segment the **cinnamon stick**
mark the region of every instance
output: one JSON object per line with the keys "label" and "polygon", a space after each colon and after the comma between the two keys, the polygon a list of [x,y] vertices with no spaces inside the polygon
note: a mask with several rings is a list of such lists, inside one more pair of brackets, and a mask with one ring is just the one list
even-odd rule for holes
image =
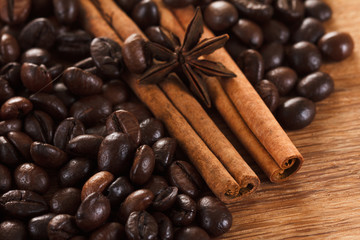
{"label": "cinnamon stick", "polygon": [[[157,85],[138,85],[136,76],[125,72],[124,77],[132,89],[140,99],[146,104],[156,117],[163,121],[171,135],[176,138],[204,179],[210,188],[218,198],[226,203],[237,201],[239,197],[240,186],[226,170],[220,162],[196,133],[186,120],[177,110]],[[111,31],[100,34],[99,28],[107,28],[106,23],[104,26],[104,21],[97,21],[96,27],[89,24],[85,25],[86,30],[98,37],[102,36],[109,37],[115,37]],[[80,0],[82,18],[89,17],[93,17],[99,14],[95,8],[88,6],[88,0]],[[122,41],[116,36],[117,41]]]}
{"label": "cinnamon stick", "polygon": [[[271,181],[275,182],[284,181],[299,170],[303,162],[302,156],[284,131],[281,127],[265,104],[235,63],[225,49],[221,49],[206,57],[210,60],[216,60],[221,59],[223,64],[238,76],[230,79],[222,79],[221,84],[224,90],[251,131],[271,156],[278,167],[275,166],[269,158],[265,158],[257,159],[258,163],[269,177]],[[195,12],[193,7],[191,6],[181,9],[173,9],[173,12],[183,27],[185,27],[191,21],[191,17]],[[204,27],[204,31],[203,38],[208,38],[215,36],[208,28]]]}

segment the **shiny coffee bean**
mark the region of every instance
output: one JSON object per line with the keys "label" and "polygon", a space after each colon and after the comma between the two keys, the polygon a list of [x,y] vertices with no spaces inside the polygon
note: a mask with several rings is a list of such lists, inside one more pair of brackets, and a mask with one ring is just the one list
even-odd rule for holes
{"label": "shiny coffee bean", "polygon": [[300,20],[304,17],[305,9],[304,4],[302,0],[275,0],[275,11],[278,17],[284,22],[295,22]]}
{"label": "shiny coffee bean", "polygon": [[131,34],[125,41],[122,49],[122,53],[124,61],[125,64],[128,70],[133,73],[140,74],[144,72],[151,64],[151,54],[149,50],[145,47],[145,41],[140,34]]}
{"label": "shiny coffee bean", "polygon": [[297,92],[300,96],[304,97],[316,102],[316,101],[320,101],[324,99],[330,95],[333,92],[334,88],[334,82],[330,75],[326,73],[322,72],[316,72],[309,75],[308,75],[299,81],[296,88]]}
{"label": "shiny coffee bean", "polygon": [[37,18],[28,23],[25,26],[20,33],[18,40],[20,45],[24,50],[36,47],[39,47],[47,49],[51,48],[55,42],[56,35],[54,26],[48,19],[44,18]]}
{"label": "shiny coffee bean", "polygon": [[165,211],[171,208],[173,205],[176,199],[176,197],[178,193],[178,188],[176,187],[167,187],[159,192],[155,197],[152,204],[152,208],[157,211]]}
{"label": "shiny coffee bean", "polygon": [[89,56],[90,50],[89,46],[93,37],[83,30],[69,30],[66,28],[64,29],[57,34],[56,41],[56,49],[60,56],[66,59],[71,60],[76,59],[76,60],[84,58]]}
{"label": "shiny coffee bean", "polygon": [[325,32],[325,28],[324,27],[320,21],[314,18],[305,18],[302,22],[300,26],[295,32],[292,37],[294,42],[306,41],[310,42],[315,43],[323,36]]}
{"label": "shiny coffee bean", "polygon": [[243,51],[247,50],[247,47],[241,43],[241,41],[237,39],[238,38],[230,34],[230,36],[229,40],[225,43],[225,48],[227,51],[231,56],[234,60],[237,60],[239,56]]}
{"label": "shiny coffee bean", "polygon": [[232,33],[244,44],[252,48],[258,48],[262,45],[263,41],[263,34],[261,28],[255,23],[249,20],[244,19],[240,19],[232,28]]}
{"label": "shiny coffee bean", "polygon": [[54,134],[54,138],[53,139],[54,145],[62,150],[66,150],[67,145],[70,140],[80,135],[86,134],[85,133],[85,128],[83,124],[78,120],[71,117],[64,119],[58,126]]}
{"label": "shiny coffee bean", "polygon": [[5,192],[9,191],[12,185],[12,178],[10,170],[4,165],[0,164],[0,194],[4,193]]}
{"label": "shiny coffee bean", "polygon": [[125,239],[125,230],[124,226],[119,223],[115,222],[109,222],[111,223],[107,223],[97,229],[91,234],[89,239],[92,240],[108,240]]}
{"label": "shiny coffee bean", "polygon": [[0,136],[0,162],[10,167],[15,167],[20,164],[23,160],[22,156],[20,154],[14,145],[4,136]]}
{"label": "shiny coffee bean", "polygon": [[107,198],[109,199],[112,206],[116,206],[120,204],[126,197],[134,191],[134,188],[127,177],[123,176],[121,176],[114,180],[111,184],[108,188],[107,187],[106,194]]}
{"label": "shiny coffee bean", "polygon": [[112,105],[120,104],[125,102],[129,99],[130,95],[126,85],[121,81],[117,80],[113,80],[103,85],[102,89],[102,93],[105,98],[109,101],[110,101]]}
{"label": "shiny coffee bean", "polygon": [[130,112],[135,115],[136,118],[138,119],[139,123],[143,122],[143,121],[152,117],[152,115],[149,111],[143,104],[134,102],[126,102],[117,105],[114,107],[114,111],[119,110],[125,110]]}
{"label": "shiny coffee bean", "polygon": [[46,49],[40,48],[31,48],[24,52],[21,57],[21,62],[24,63],[26,62],[31,63],[38,65],[44,64],[45,65],[49,63],[51,58],[50,54]]}
{"label": "shiny coffee bean", "polygon": [[40,195],[34,192],[27,190],[11,190],[3,194],[0,198],[0,207],[7,213],[17,218],[31,218],[46,213],[48,209],[48,206],[44,198]]}
{"label": "shiny coffee bean", "polygon": [[159,24],[160,14],[156,4],[153,1],[149,0],[143,0],[139,2],[139,3],[135,5],[131,13],[131,17],[136,24],[142,29],[146,29],[147,27],[160,25]]}
{"label": "shiny coffee bean", "polygon": [[227,232],[231,228],[232,224],[232,216],[230,212],[226,206],[218,199],[214,197],[209,196],[205,196],[198,200],[197,205],[197,218],[200,225],[203,228],[212,236],[219,236]]}
{"label": "shiny coffee bean", "polygon": [[0,104],[1,104],[12,97],[16,96],[15,95],[15,93],[13,89],[10,85],[9,83],[5,78],[0,76]]}
{"label": "shiny coffee bean", "polygon": [[33,108],[33,104],[28,99],[23,97],[17,96],[18,97],[13,97],[9,99],[5,102],[2,105],[0,109],[0,115],[2,119],[7,120],[5,119],[10,119],[21,118],[31,111]]}
{"label": "shiny coffee bean", "polygon": [[175,232],[174,237],[175,235],[174,240],[185,240],[189,239],[196,240],[210,240],[210,238],[206,231],[199,227],[195,226],[191,226],[189,227],[184,227]]}
{"label": "shiny coffee bean", "polygon": [[42,142],[51,143],[52,141],[54,129],[54,122],[51,117],[47,114],[41,111],[33,111],[26,116],[24,123],[24,129],[27,134],[34,140]]}
{"label": "shiny coffee bean", "polygon": [[20,71],[21,80],[23,84],[26,88],[32,92],[51,92],[53,87],[51,77],[48,71],[46,70],[45,66],[41,65],[40,66],[32,63],[23,63],[21,67],[21,73]]}
{"label": "shiny coffee bean", "polygon": [[15,62],[10,62],[2,67],[0,70],[0,75],[9,83],[12,88],[16,89],[21,87],[20,72],[21,66],[19,63]]}
{"label": "shiny coffee bean", "polygon": [[318,45],[319,48],[324,57],[330,60],[336,61],[340,61],[345,59],[351,55],[353,51],[354,47],[354,43],[352,38],[348,33],[336,32],[331,32],[326,34],[319,40]]}
{"label": "shiny coffee bean", "polygon": [[50,240],[66,239],[70,239],[80,233],[80,231],[77,225],[76,224],[75,217],[67,214],[59,214],[52,218],[49,222],[47,228],[47,234]]}
{"label": "shiny coffee bean", "polygon": [[0,135],[5,135],[9,132],[14,131],[20,131],[22,127],[22,121],[18,119],[9,119],[11,120],[0,121]]}
{"label": "shiny coffee bean", "polygon": [[332,15],[332,11],[329,5],[321,0],[307,0],[304,2],[305,6],[306,15],[317,19],[321,21],[325,21],[330,19]]}
{"label": "shiny coffee bean", "polygon": [[14,173],[14,177],[15,183],[18,189],[24,190],[28,190],[43,194],[49,189],[50,185],[50,180],[48,175],[46,171],[40,167],[32,163],[23,163],[25,164],[20,165],[15,169]]}
{"label": "shiny coffee bean", "polygon": [[179,191],[188,195],[194,198],[196,198],[200,193],[201,188],[202,190],[203,185],[203,181],[201,177],[194,167],[189,163],[184,161],[176,161],[171,164],[171,165],[168,170],[169,182],[173,185],[179,188]]}
{"label": "shiny coffee bean", "polygon": [[127,220],[125,227],[125,231],[128,238],[128,239],[132,240],[143,239],[149,239],[147,240],[157,239],[158,231],[158,227],[157,223],[155,219],[152,215],[145,211],[136,211],[132,212]]}
{"label": "shiny coffee bean", "polygon": [[141,144],[149,145],[149,146],[153,145],[156,141],[164,137],[164,127],[161,121],[157,119],[153,118],[149,118],[140,123],[140,128],[141,134],[140,132],[141,138]]}
{"label": "shiny coffee bean", "polygon": [[146,189],[140,189],[133,192],[129,195],[126,198],[123,203],[122,203],[118,212],[118,216],[120,220],[120,222],[125,223],[127,220],[130,214],[135,211],[143,211],[147,209],[151,204],[154,198],[154,195],[150,190]]}
{"label": "shiny coffee bean", "polygon": [[0,239],[7,240],[5,239],[20,240],[26,240],[27,238],[27,233],[25,224],[20,221],[16,220],[7,220],[9,221],[4,221],[0,223]]}
{"label": "shiny coffee bean", "polygon": [[74,67],[82,69],[85,69],[90,68],[95,66],[94,62],[92,58],[93,57],[90,57],[86,58],[77,62],[78,63],[73,64],[73,68]]}
{"label": "shiny coffee bean", "polygon": [[114,175],[109,172],[105,171],[100,171],[95,174],[86,181],[82,188],[81,195],[81,199],[83,202],[85,198],[91,194],[95,192],[98,193],[102,193],[112,182],[114,178]]}
{"label": "shiny coffee bean", "polygon": [[100,78],[79,68],[71,67],[69,68],[68,68],[64,71],[62,76],[62,80],[70,92],[75,95],[85,96],[100,93],[102,88],[103,82]]}
{"label": "shiny coffee bean", "polygon": [[20,153],[21,157],[28,161],[31,161],[30,151],[30,147],[33,141],[28,135],[22,132],[13,131],[15,132],[11,132],[7,133],[6,137],[9,142],[15,147],[18,153]]}
{"label": "shiny coffee bean", "polygon": [[31,0],[19,0],[17,1],[1,1],[0,4],[0,17],[2,21],[7,23],[11,25],[16,25],[25,22],[28,17],[30,13],[31,7]]}
{"label": "shiny coffee bean", "polygon": [[55,84],[54,87],[53,92],[54,90],[54,95],[56,95],[64,104],[67,108],[70,108],[71,106],[76,100],[75,96],[72,94],[64,84],[63,82],[59,82]]}
{"label": "shiny coffee bean", "polygon": [[162,240],[170,240],[174,238],[174,230],[173,225],[170,219],[164,214],[160,212],[156,212],[151,215],[155,218],[158,226],[158,238]]}
{"label": "shiny coffee bean", "polygon": [[99,150],[100,145],[102,142],[104,138],[102,136],[87,134],[82,134],[84,135],[79,135],[71,139],[68,143],[66,147],[66,152],[72,155],[83,157],[96,158]]}
{"label": "shiny coffee bean", "polygon": [[146,145],[142,145],[136,150],[134,161],[130,170],[130,181],[136,185],[141,185],[147,182],[150,178],[153,172],[155,165],[155,156],[154,152],[150,146]]}
{"label": "shiny coffee bean", "polygon": [[287,94],[292,90],[296,83],[298,78],[296,72],[290,68],[288,67],[277,67],[267,72],[265,78],[275,84],[276,88],[278,89],[279,95],[283,96]]}
{"label": "shiny coffee bean", "polygon": [[178,196],[177,194],[176,200],[174,204],[169,213],[169,217],[172,221],[174,225],[179,226],[185,226],[189,225],[195,220],[196,212],[196,203],[192,198],[187,195],[183,194],[179,194]]}
{"label": "shiny coffee bean", "polygon": [[49,204],[51,212],[58,214],[64,214],[75,215],[76,212],[81,203],[81,193],[80,189],[74,188],[64,188],[55,192],[50,200]]}
{"label": "shiny coffee bean", "polygon": [[107,220],[110,215],[111,209],[110,201],[106,197],[100,193],[94,192],[87,196],[82,202],[79,207],[75,216],[76,224],[84,231],[91,231],[97,228],[103,224]]}
{"label": "shiny coffee bean", "polygon": [[115,2],[118,4],[121,9],[128,13],[130,13],[136,4],[140,2],[142,0],[134,0],[130,1],[126,0],[116,0]]}
{"label": "shiny coffee bean", "polygon": [[[145,33],[149,40],[153,42],[157,43],[169,49],[174,50],[174,46],[176,46],[180,45],[180,41],[178,37],[174,34],[166,29],[160,26],[149,26],[145,31]],[[158,57],[160,56],[156,56],[154,57]]]}
{"label": "shiny coffee bean", "polygon": [[207,26],[214,31],[223,31],[235,24],[238,19],[238,12],[234,5],[228,2],[224,1],[215,1],[206,6],[206,7],[204,11],[204,20]]}
{"label": "shiny coffee bean", "polygon": [[279,94],[277,88],[274,83],[268,80],[262,80],[255,85],[255,89],[263,100],[271,112],[274,112],[278,106],[279,104]]}
{"label": "shiny coffee bean", "polygon": [[[59,77],[62,73],[64,69],[64,66],[61,64],[56,64],[52,66],[51,66],[47,69],[52,79],[58,79]],[[55,91],[55,87],[54,85],[54,89]]]}
{"label": "shiny coffee bean", "polygon": [[275,68],[281,65],[283,61],[284,57],[284,50],[283,45],[278,42],[273,42],[265,45],[260,49],[260,53],[262,56],[264,61],[264,65],[265,71]]}
{"label": "shiny coffee bean", "polygon": [[239,1],[233,1],[234,5],[236,6],[239,11],[240,16],[244,16],[254,21],[260,22],[264,22],[269,20],[272,16],[274,11],[272,6],[270,4],[263,2],[260,0],[241,0]]}
{"label": "shiny coffee bean", "polygon": [[20,48],[16,39],[12,35],[5,33],[0,36],[0,63],[4,64],[10,62],[16,61],[18,58],[20,54]]}
{"label": "shiny coffee bean", "polygon": [[159,194],[169,186],[167,181],[164,177],[156,175],[153,175],[150,179],[144,186],[144,188],[149,189],[154,195],[158,195]]}
{"label": "shiny coffee bean", "polygon": [[239,56],[236,61],[237,64],[251,84],[253,85],[260,81],[263,77],[264,73],[264,62],[263,58],[259,52],[255,50],[251,49],[250,49],[243,51]]}
{"label": "shiny coffee bean", "polygon": [[86,129],[85,132],[86,134],[102,136],[102,137],[106,137],[108,134],[106,129],[106,125],[100,124],[101,125],[97,125]]}
{"label": "shiny coffee bean", "polygon": [[160,173],[162,173],[166,172],[167,168],[171,165],[176,148],[177,144],[176,139],[168,137],[157,140],[152,146],[155,156],[155,170]]}
{"label": "shiny coffee bean", "polygon": [[88,178],[92,170],[92,164],[90,160],[85,158],[75,158],[73,159],[72,159],[62,167],[59,171],[58,177],[60,185],[63,187],[67,187],[82,186],[82,185]]}
{"label": "shiny coffee bean", "polygon": [[78,2],[75,0],[53,0],[54,11],[56,19],[61,23],[64,24],[70,24],[74,23],[77,19],[78,13],[79,13],[79,9]]}
{"label": "shiny coffee bean", "polygon": [[49,213],[47,214],[35,217],[30,220],[28,224],[28,230],[29,236],[31,239],[42,240],[46,240],[48,239],[47,228],[48,224],[53,217],[55,217],[55,214],[51,213]]}
{"label": "shiny coffee bean", "polygon": [[283,44],[287,43],[289,39],[290,35],[290,32],[287,26],[281,22],[273,19],[271,19],[271,20],[265,23],[262,27],[263,34],[264,36],[264,40],[269,43],[272,42],[277,41]]}
{"label": "shiny coffee bean", "polygon": [[171,8],[182,8],[187,6],[195,2],[193,1],[195,0],[163,0],[163,1],[165,5],[170,7]]}
{"label": "shiny coffee bean", "polygon": [[322,63],[321,53],[315,45],[309,42],[303,41],[295,44],[290,47],[287,52],[287,59],[289,64],[298,74],[303,75],[311,73],[318,70],[320,67]]}
{"label": "shiny coffee bean", "polygon": [[300,129],[305,127],[311,123],[315,116],[316,110],[315,104],[311,100],[301,97],[295,97],[287,100],[284,103],[280,104],[277,110],[276,117],[280,124],[286,129],[291,130],[295,130]]}
{"label": "shiny coffee bean", "polygon": [[62,120],[66,118],[68,112],[66,107],[60,99],[55,95],[46,93],[40,93],[42,92],[31,95],[28,99],[34,104],[35,108],[43,111],[50,115],[53,119],[58,120]]}
{"label": "shiny coffee bean", "polygon": [[38,142],[33,142],[30,147],[30,152],[31,156],[35,163],[36,163],[40,166],[47,168],[57,168],[61,166],[68,161],[67,155],[65,152],[58,148],[52,145],[46,143]]}

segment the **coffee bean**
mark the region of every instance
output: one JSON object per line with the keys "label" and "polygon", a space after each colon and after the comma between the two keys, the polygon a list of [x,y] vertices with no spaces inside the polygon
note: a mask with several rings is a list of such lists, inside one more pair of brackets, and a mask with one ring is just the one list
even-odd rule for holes
{"label": "coffee bean", "polygon": [[21,221],[15,220],[7,220],[9,221],[4,221],[0,223],[0,239],[4,239],[4,240],[8,239],[19,240],[26,240],[27,238],[27,233],[25,225]]}
{"label": "coffee bean", "polygon": [[83,157],[96,158],[98,154],[99,150],[99,148],[104,138],[102,136],[87,134],[82,134],[84,135],[79,135],[71,139],[68,143],[66,147],[66,152],[72,155]]}
{"label": "coffee bean", "polygon": [[79,13],[79,9],[78,2],[75,0],[53,0],[54,11],[56,19],[61,23],[64,24],[70,24],[74,23],[77,19],[78,13]]}
{"label": "coffee bean", "polygon": [[282,64],[284,57],[284,49],[281,43],[277,42],[273,42],[265,45],[260,49],[260,53],[262,56],[264,61],[264,65],[265,71],[278,67]]}
{"label": "coffee bean", "polygon": [[145,41],[140,34],[131,34],[125,41],[122,49],[122,53],[124,60],[124,62],[128,70],[133,73],[140,74],[144,72],[151,64],[151,54],[148,48],[146,48]]}
{"label": "coffee bean", "polygon": [[166,179],[164,177],[156,175],[153,175],[150,179],[144,186],[144,188],[149,189],[154,195],[158,195],[158,194],[167,188],[168,188],[168,183]]}
{"label": "coffee bean", "polygon": [[49,63],[51,58],[50,54],[46,49],[40,48],[31,48],[24,52],[21,57],[21,62],[24,63],[26,62],[31,63],[38,65],[44,64],[45,65]]}
{"label": "coffee bean", "polygon": [[13,89],[18,89],[22,87],[21,81],[20,78],[20,72],[21,66],[19,63],[15,62],[10,62],[2,67],[0,70],[0,74],[10,85]]}
{"label": "coffee bean", "polygon": [[108,188],[107,187],[106,194],[107,198],[109,199],[112,206],[114,207],[118,205],[130,194],[134,191],[134,188],[127,177],[123,176],[121,176],[114,180],[111,184]]}
{"label": "coffee bean", "polygon": [[70,239],[80,233],[80,231],[77,226],[76,224],[75,217],[67,214],[59,214],[52,218],[48,224],[47,229],[47,234],[50,240],[66,239]]}
{"label": "coffee bean", "polygon": [[230,36],[229,40],[225,43],[225,48],[227,51],[231,56],[234,60],[237,60],[239,56],[243,51],[247,50],[247,47],[241,43],[241,41],[237,39],[238,38],[230,34]]}
{"label": "coffee bean", "polygon": [[305,127],[311,123],[315,116],[316,110],[315,104],[311,100],[301,97],[295,97],[287,100],[284,103],[280,104],[277,110],[276,117],[280,124],[286,129],[291,130],[295,130],[300,129]]}
{"label": "coffee bean", "polygon": [[149,145],[149,146],[153,145],[156,141],[164,137],[164,127],[161,121],[157,119],[153,118],[149,118],[140,123],[140,128],[141,134],[140,132],[141,138],[141,144]]}
{"label": "coffee bean", "polygon": [[130,1],[126,0],[116,0],[115,2],[119,5],[121,9],[128,13],[130,13],[136,4],[142,0],[134,0]]}
{"label": "coffee bean", "polygon": [[261,29],[256,23],[249,20],[243,19],[239,19],[239,20],[232,28],[232,33],[235,34],[238,39],[242,41],[242,43],[252,48],[258,48],[262,45],[263,41],[263,34]]}
{"label": "coffee bean", "polygon": [[84,199],[80,205],[75,216],[76,223],[82,230],[87,231],[91,231],[97,228],[103,224],[107,220],[110,215],[111,209],[110,201],[104,196],[101,193],[93,192]]}
{"label": "coffee bean", "polygon": [[163,0],[164,4],[172,8],[182,8],[194,3],[194,1],[192,0]]}
{"label": "coffee bean", "polygon": [[16,149],[25,160],[29,161],[31,160],[30,151],[30,147],[33,141],[28,135],[22,132],[9,132],[6,136],[8,140]]}
{"label": "coffee bean", "polygon": [[10,167],[15,167],[23,161],[23,159],[20,153],[12,143],[4,136],[0,136],[0,162]]}
{"label": "coffee bean", "polygon": [[185,240],[189,239],[196,240],[210,240],[210,238],[206,231],[199,227],[195,226],[192,226],[188,227],[184,227],[175,232],[174,236],[175,236],[174,240]]}
{"label": "coffee bean", "polygon": [[323,36],[325,32],[325,28],[324,27],[320,21],[314,18],[305,18],[302,22],[299,28],[297,29],[293,35],[293,41],[295,42],[306,41],[310,42],[315,43]]}
{"label": "coffee bean", "polygon": [[56,49],[58,54],[62,57],[69,60],[78,60],[89,56],[90,48],[89,48],[92,38],[90,34],[82,30],[68,30],[67,28],[60,30],[56,38]]}
{"label": "coffee bean", "polygon": [[180,194],[176,196],[176,200],[174,205],[171,209],[169,213],[169,217],[172,221],[174,225],[179,226],[185,226],[189,225],[195,220],[196,212],[196,203],[192,198],[187,195],[183,194]]}
{"label": "coffee bean", "polygon": [[301,96],[309,99],[316,102],[324,99],[330,95],[333,92],[334,88],[334,82],[330,75],[326,73],[322,72],[316,72],[309,75],[308,75],[299,81],[297,85],[297,93]]}
{"label": "coffee bean", "polygon": [[305,10],[304,4],[302,0],[275,0],[275,10],[279,18],[284,22],[293,22],[301,20],[304,16]]}
{"label": "coffee bean", "polygon": [[332,11],[329,5],[321,0],[307,0],[303,3],[305,4],[305,8],[306,14],[310,17],[316,18],[317,19],[321,21],[325,21],[330,19],[332,15]]}
{"label": "coffee bean", "polygon": [[326,34],[318,41],[318,46],[321,52],[327,59],[335,61],[340,61],[345,59],[351,55],[353,51],[354,47],[354,43],[351,36],[347,33],[337,32],[330,32]]}
{"label": "coffee bean", "polygon": [[39,92],[41,93],[32,94],[29,98],[30,101],[34,104],[35,108],[43,111],[50,115],[53,119],[58,120],[62,120],[66,118],[68,112],[66,107],[60,99],[55,95],[46,93],[43,93]]}
{"label": "coffee bean", "polygon": [[272,6],[268,3],[263,2],[260,0],[235,0],[237,1],[232,1],[239,11],[240,15],[240,16],[244,16],[254,21],[260,22],[264,22],[269,20],[272,16],[274,11]]}
{"label": "coffee bean", "polygon": [[224,1],[215,1],[206,6],[206,7],[204,11],[204,20],[208,27],[214,31],[223,31],[235,24],[238,19],[238,12],[234,5],[228,2]]}
{"label": "coffee bean", "polygon": [[[179,39],[175,34],[160,26],[149,26],[145,31],[145,33],[150,41],[157,43],[169,49],[175,51],[174,46],[178,46],[180,45],[180,41]],[[166,57],[162,60],[166,60],[167,58]],[[156,56],[159,57],[161,56]]]}
{"label": "coffee bean", "polygon": [[58,175],[60,185],[63,187],[67,187],[82,186],[82,185],[88,178],[93,168],[91,163],[89,159],[83,158],[74,158],[76,159],[72,159],[61,168]]}
{"label": "coffee bean", "polygon": [[267,106],[271,112],[274,112],[279,104],[279,94],[275,84],[268,80],[262,80],[256,84],[255,87],[256,90]]}
{"label": "coffee bean", "polygon": [[13,25],[20,24],[24,22],[25,22],[29,15],[31,7],[31,1],[29,0],[19,0],[15,1],[1,1],[0,4],[0,16],[1,20],[9,24]]}
{"label": "coffee bean", "polygon": [[167,137],[168,138],[164,138],[160,139],[153,144],[152,148],[154,152],[155,156],[155,168],[157,172],[162,173],[166,172],[167,168],[171,165],[176,148],[177,142],[176,144],[176,139]]}
{"label": "coffee bean", "polygon": [[5,120],[8,119],[21,118],[31,111],[33,109],[33,105],[27,98],[16,96],[18,97],[13,97],[9,99],[1,106],[0,113],[1,118]]}
{"label": "coffee bean", "polygon": [[125,230],[124,226],[119,223],[115,222],[109,222],[111,223],[107,223],[100,227],[96,230],[90,235],[90,240],[110,240],[121,239],[125,239]]}
{"label": "coffee bean", "polygon": [[32,163],[25,163],[20,165],[15,169],[14,173],[14,177],[15,183],[18,188],[19,189],[24,190],[28,190],[36,192],[42,194],[46,192],[49,188],[50,184],[50,180],[48,175],[46,171],[40,167]]}
{"label": "coffee bean", "polygon": [[[64,66],[61,64],[56,64],[52,66],[47,69],[49,74],[50,74],[51,78],[55,80],[59,78],[59,77],[62,73],[64,69]],[[55,90],[55,85],[54,87],[54,92]]]}
{"label": "coffee bean", "polygon": [[0,164],[0,194],[6,192],[10,190],[12,183],[12,178],[10,170],[4,165]]}
{"label": "coffee bean", "polygon": [[259,52],[255,50],[251,49],[250,49],[243,51],[239,56],[236,61],[237,64],[251,84],[253,85],[260,81],[263,77],[264,73],[264,62],[263,58]]}
{"label": "coffee bean", "polygon": [[157,239],[158,231],[158,227],[157,223],[155,219],[152,215],[145,211],[135,211],[130,214],[125,226],[125,231],[128,238],[128,239],[132,240],[141,239]]}
{"label": "coffee bean", "polygon": [[61,166],[67,162],[68,158],[66,153],[60,149],[52,145],[45,143],[35,141],[31,144],[30,151],[31,156],[34,161],[34,162],[43,167],[48,168],[57,168]]}
{"label": "coffee bean", "polygon": [[129,90],[128,90],[126,85],[121,81],[117,80],[113,80],[103,85],[102,90],[103,95],[107,100],[111,102],[112,105],[120,104],[126,102],[130,97]]}
{"label": "coffee bean", "polygon": [[275,85],[278,90],[279,94],[283,96],[287,94],[292,90],[296,83],[298,78],[296,72],[290,68],[288,67],[278,67],[273,69],[266,73],[265,79],[266,79],[270,81],[275,84]]}
{"label": "coffee bean", "polygon": [[106,129],[106,125],[100,124],[101,125],[97,125],[86,129],[85,132],[86,134],[102,136],[102,137],[106,137],[108,134]]}
{"label": "coffee bean", "polygon": [[14,131],[20,131],[22,127],[22,121],[18,119],[9,119],[11,120],[0,121],[0,135],[5,135],[9,132]]}
{"label": "coffee bean", "polygon": [[0,104],[1,104],[15,95],[14,91],[7,80],[3,77],[0,76]]}
{"label": "coffee bean", "polygon": [[134,7],[131,13],[131,17],[133,20],[141,29],[145,29],[150,26],[155,26],[159,25],[159,22],[160,14],[156,4],[153,1],[149,0],[143,0],[134,6]]}
{"label": "coffee bean", "polygon": [[157,211],[165,211],[172,207],[176,199],[176,197],[178,193],[178,188],[176,187],[167,187],[159,192],[155,197],[152,204],[152,208]]}
{"label": "coffee bean", "polygon": [[74,117],[70,117],[65,119],[58,125],[58,126],[54,134],[54,140],[53,138],[54,145],[62,150],[65,150],[69,141],[77,136],[85,134],[85,128],[83,124],[79,120],[72,118]]}
{"label": "coffee bean", "polygon": [[100,171],[95,174],[86,181],[82,188],[81,195],[81,199],[83,202],[85,198],[91,194],[95,192],[97,193],[101,193],[110,185],[114,178],[114,175],[109,172],[105,171]]}
{"label": "coffee bean", "polygon": [[82,69],[85,69],[90,68],[95,66],[95,64],[92,58],[93,57],[90,57],[86,58],[77,62],[78,63],[73,64],[73,68],[74,67]]}
{"label": "coffee bean", "polygon": [[170,219],[164,214],[160,212],[156,212],[151,215],[155,218],[158,226],[158,235],[159,239],[164,240],[169,240],[174,238],[174,230],[173,225]]}
{"label": "coffee bean", "polygon": [[0,207],[7,213],[17,218],[31,218],[45,213],[48,209],[47,203],[43,197],[36,193],[28,190],[11,190],[3,194],[0,198]]}
{"label": "coffee bean", "polygon": [[31,239],[42,240],[48,240],[47,229],[48,224],[53,217],[55,217],[55,214],[51,213],[49,213],[47,214],[32,218],[29,222],[28,225],[28,232]]}
{"label": "coffee bean", "polygon": [[79,206],[80,206],[81,202],[81,193],[80,189],[74,188],[64,188],[55,192],[52,197],[49,203],[50,209],[53,213],[60,214],[64,214],[75,215]]}
{"label": "coffee bean", "polygon": [[37,141],[49,143],[53,142],[52,141],[54,129],[54,122],[51,117],[47,114],[41,111],[33,111],[26,116],[24,123],[24,128],[26,133],[33,139]]}
{"label": "coffee bean", "polygon": [[64,104],[67,108],[70,108],[71,106],[76,100],[75,96],[72,94],[64,84],[63,82],[59,82],[54,85],[54,93]]}
{"label": "coffee bean", "polygon": [[121,110],[125,110],[130,112],[138,119],[139,123],[143,122],[143,121],[152,117],[152,115],[149,111],[143,104],[134,102],[126,102],[117,105],[114,107],[114,111]]}
{"label": "coffee bean", "polygon": [[0,40],[0,63],[4,64],[5,63],[12,62],[17,60],[20,54],[20,48],[16,39],[12,35],[5,33],[1,35]]}
{"label": "coffee bean", "polygon": [[150,147],[146,145],[142,145],[136,150],[134,161],[130,171],[130,179],[133,183],[137,185],[141,185],[147,182],[151,176],[155,166],[155,158],[154,151]]}
{"label": "coffee bean", "polygon": [[23,84],[26,88],[32,92],[37,92],[41,91],[46,92],[51,92],[53,87],[51,77],[49,73],[43,65],[38,65],[31,63],[23,63],[21,67],[21,73],[20,71],[21,80]]}
{"label": "coffee bean", "polygon": [[283,44],[287,43],[289,39],[290,35],[290,31],[289,31],[288,27],[281,22],[273,19],[270,19],[272,20],[266,22],[262,27],[262,29],[264,36],[264,40],[269,43],[272,42],[277,41]]}
{"label": "coffee bean", "polygon": [[71,93],[75,95],[85,96],[100,93],[102,88],[103,82],[100,78],[79,68],[71,67],[69,67],[64,71],[62,76],[62,80]]}

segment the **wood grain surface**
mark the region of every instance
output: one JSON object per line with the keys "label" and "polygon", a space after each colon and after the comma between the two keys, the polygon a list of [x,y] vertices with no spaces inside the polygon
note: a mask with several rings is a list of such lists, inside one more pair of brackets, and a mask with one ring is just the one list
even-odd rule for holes
{"label": "wood grain surface", "polygon": [[[227,205],[233,214],[233,225],[230,231],[218,239],[360,239],[360,49],[360,0],[324,0],[333,8],[333,18],[324,24],[327,31],[342,31],[351,33],[355,43],[355,51],[351,57],[342,62],[325,64],[321,69],[333,76],[335,83],[335,91],[329,98],[317,103],[317,114],[311,125],[301,130],[288,132],[288,134],[305,158],[304,166],[294,177],[287,182],[280,184],[271,184],[255,165],[254,169],[259,175],[262,182],[257,192],[236,204]],[[228,130],[222,129],[253,167],[252,162]],[[219,119],[217,125],[224,125]]]}

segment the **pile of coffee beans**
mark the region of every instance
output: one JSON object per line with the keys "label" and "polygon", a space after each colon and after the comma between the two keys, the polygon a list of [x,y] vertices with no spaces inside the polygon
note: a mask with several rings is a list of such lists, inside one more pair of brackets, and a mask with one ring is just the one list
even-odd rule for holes
{"label": "pile of coffee beans", "polygon": [[216,34],[229,33],[230,39],[227,43],[226,48],[250,82],[254,87],[282,126],[289,130],[300,129],[310,124],[314,118],[316,111],[315,102],[323,100],[334,91],[334,80],[327,74],[319,70],[322,63],[326,61],[340,61],[350,56],[355,45],[349,33],[339,32],[332,32],[326,33],[322,23],[330,19],[332,15],[332,9],[322,0],[195,0],[186,1],[168,0],[162,1],[170,7],[183,7],[190,4],[198,5],[202,7],[205,24]]}
{"label": "pile of coffee beans", "polygon": [[[78,6],[76,0],[62,0],[44,1],[17,0],[13,1],[0,1],[0,17],[2,26],[0,32],[0,239],[171,239],[199,239],[204,240],[221,235],[229,230],[232,224],[232,217],[227,207],[211,194],[194,166],[184,159],[183,154],[176,147],[176,140],[167,136],[163,124],[158,120],[134,97],[121,79],[121,73],[124,67],[122,50],[118,44],[107,38],[94,38],[77,26]],[[143,1],[135,7],[135,18],[151,5],[151,1]],[[137,24],[150,24],[140,16]]]}

